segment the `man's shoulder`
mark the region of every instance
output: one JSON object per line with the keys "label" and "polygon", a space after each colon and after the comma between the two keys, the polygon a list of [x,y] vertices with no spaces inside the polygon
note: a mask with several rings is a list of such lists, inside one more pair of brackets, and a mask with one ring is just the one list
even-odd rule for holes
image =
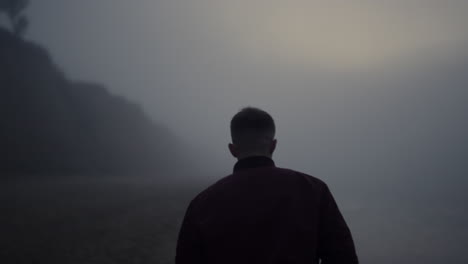
{"label": "man's shoulder", "polygon": [[[316,190],[327,188],[327,184],[322,180],[316,177],[306,173],[299,171],[287,168],[279,167],[268,167],[270,168],[265,168],[267,173],[277,176],[276,179],[283,180],[289,182],[294,182],[301,185],[308,186],[307,185]],[[211,196],[221,191],[235,181],[238,176],[242,176],[237,173],[232,173],[225,176],[210,185],[205,189],[198,194],[191,202],[194,203],[201,202]]]}
{"label": "man's shoulder", "polygon": [[290,176],[290,177],[294,177],[294,180],[298,180],[303,182],[305,184],[309,184],[318,187],[322,188],[327,186],[325,182],[322,180],[316,177],[306,173],[300,171],[287,168],[277,167],[276,168],[277,170],[283,174]]}
{"label": "man's shoulder", "polygon": [[218,192],[221,186],[225,185],[227,183],[233,178],[233,174],[230,174],[225,176],[211,184],[210,185],[200,192],[192,199],[191,204],[202,202],[202,201],[207,199],[207,197],[214,193]]}

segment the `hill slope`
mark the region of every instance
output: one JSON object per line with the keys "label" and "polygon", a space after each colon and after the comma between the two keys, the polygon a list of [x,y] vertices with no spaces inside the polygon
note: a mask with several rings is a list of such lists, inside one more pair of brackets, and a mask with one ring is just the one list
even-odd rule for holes
{"label": "hill slope", "polygon": [[81,173],[95,172],[115,173],[163,171],[169,168],[171,161],[177,158],[177,141],[166,129],[151,122],[137,105],[119,96],[111,94],[102,86],[95,84],[69,81],[51,59],[46,50],[35,44],[21,39],[5,30],[0,29],[0,173],[74,172]]}

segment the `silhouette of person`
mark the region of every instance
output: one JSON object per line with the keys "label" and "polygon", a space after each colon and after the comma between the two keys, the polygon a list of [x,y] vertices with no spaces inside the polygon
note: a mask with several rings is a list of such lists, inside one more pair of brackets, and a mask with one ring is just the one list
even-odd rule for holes
{"label": "silhouette of person", "polygon": [[296,264],[307,263],[340,264],[359,263],[351,233],[327,185],[321,180],[309,175],[289,169],[276,167],[272,157],[276,145],[274,120],[268,113],[257,108],[248,107],[243,109],[232,118],[230,126],[232,141],[229,145],[230,152],[238,160],[233,169],[233,173],[221,179],[196,196],[190,203],[186,211],[180,230],[177,243],[175,260],[176,264],[200,263],[207,264],[292,263]]}

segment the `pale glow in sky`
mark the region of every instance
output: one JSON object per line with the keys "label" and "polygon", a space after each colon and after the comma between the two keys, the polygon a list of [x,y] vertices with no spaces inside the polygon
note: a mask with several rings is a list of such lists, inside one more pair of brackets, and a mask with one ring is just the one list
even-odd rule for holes
{"label": "pale glow in sky", "polygon": [[231,40],[243,47],[249,56],[266,56],[278,59],[279,63],[322,64],[329,67],[359,67],[385,63],[409,55],[422,52],[433,52],[439,49],[453,46],[468,40],[468,32],[465,28],[466,22],[465,13],[460,11],[468,7],[468,1],[396,1],[312,1],[300,0],[278,1],[241,0],[239,1],[223,1],[219,3],[211,2],[214,17],[212,23],[220,23],[225,25],[225,29],[233,34]]}

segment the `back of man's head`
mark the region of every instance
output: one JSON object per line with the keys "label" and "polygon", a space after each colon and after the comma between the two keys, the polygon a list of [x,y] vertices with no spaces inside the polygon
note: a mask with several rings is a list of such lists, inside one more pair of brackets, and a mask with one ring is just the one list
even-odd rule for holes
{"label": "back of man's head", "polygon": [[233,155],[238,158],[249,156],[260,155],[271,156],[276,145],[275,134],[275,124],[273,118],[266,112],[260,109],[252,107],[245,107],[232,118],[230,125],[232,143],[229,147]]}

